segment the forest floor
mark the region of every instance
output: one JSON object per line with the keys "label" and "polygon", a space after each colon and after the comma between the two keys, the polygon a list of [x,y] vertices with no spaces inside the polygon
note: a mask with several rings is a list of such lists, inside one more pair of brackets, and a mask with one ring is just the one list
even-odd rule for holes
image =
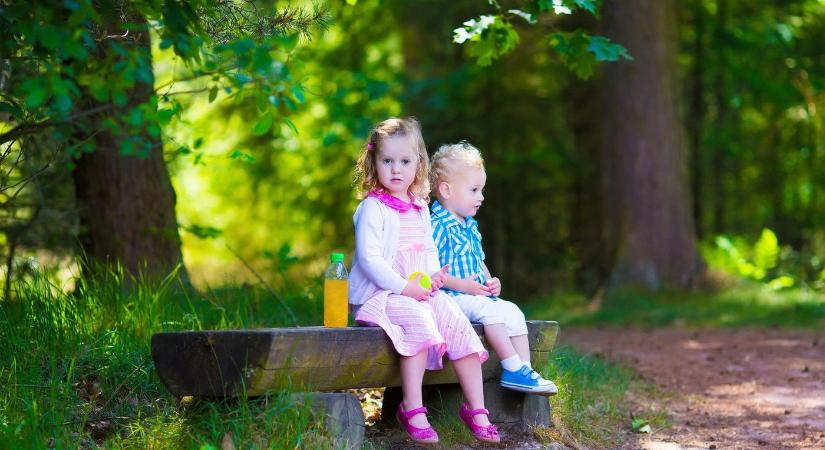
{"label": "forest floor", "polygon": [[674,449],[825,449],[825,331],[766,329],[721,329],[693,330],[675,327],[652,330],[628,329],[567,328],[560,336],[562,342],[582,352],[630,367],[645,381],[657,385],[659,395],[637,395],[630,391],[631,410],[643,411],[658,410],[666,413],[669,426],[653,428],[651,434],[629,434],[621,449],[669,450]]}

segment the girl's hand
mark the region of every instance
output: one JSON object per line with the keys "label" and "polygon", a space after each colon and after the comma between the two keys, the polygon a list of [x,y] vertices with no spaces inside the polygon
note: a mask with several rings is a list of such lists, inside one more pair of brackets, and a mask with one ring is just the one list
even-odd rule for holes
{"label": "girl's hand", "polygon": [[432,290],[421,287],[420,282],[421,274],[417,274],[414,278],[409,280],[404,288],[400,294],[420,301],[428,299]]}
{"label": "girl's hand", "polygon": [[501,284],[500,280],[496,277],[492,277],[486,283],[489,290],[492,296],[499,297],[501,290]]}
{"label": "girl's hand", "polygon": [[478,275],[476,275],[471,278],[462,279],[460,282],[461,284],[461,292],[472,295],[491,296],[492,294],[489,287],[485,285],[481,284],[476,281],[478,279]]}
{"label": "girl's hand", "polygon": [[446,280],[447,272],[450,265],[445,265],[439,270],[430,275],[431,281],[431,288],[433,292],[439,291],[444,284]]}

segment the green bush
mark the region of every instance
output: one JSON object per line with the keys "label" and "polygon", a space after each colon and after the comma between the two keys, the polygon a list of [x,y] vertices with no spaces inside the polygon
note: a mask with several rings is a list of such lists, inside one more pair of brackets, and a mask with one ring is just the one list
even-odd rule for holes
{"label": "green bush", "polygon": [[721,270],[732,275],[764,283],[774,290],[798,286],[821,290],[825,289],[825,270],[822,266],[822,261],[814,252],[798,251],[787,245],[781,246],[776,234],[766,227],[761,233],[759,239],[752,243],[741,237],[721,235],[700,244],[702,255],[710,267]]}

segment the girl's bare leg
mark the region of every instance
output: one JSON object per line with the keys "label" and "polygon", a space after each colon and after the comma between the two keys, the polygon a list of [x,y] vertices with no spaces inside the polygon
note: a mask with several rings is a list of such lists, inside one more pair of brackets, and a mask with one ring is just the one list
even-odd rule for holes
{"label": "girl's bare leg", "polygon": [[[417,354],[412,356],[400,356],[400,368],[403,399],[402,401],[403,409],[407,411],[423,406],[422,393],[422,386],[423,378],[426,368],[427,355],[428,351],[424,349]],[[410,424],[419,428],[426,428],[430,426],[425,414],[418,414],[410,418]]]}
{"label": "girl's bare leg", "polygon": [[[475,352],[460,359],[452,361],[463,392],[470,409],[475,409],[484,408],[483,387],[481,364]],[[484,426],[490,424],[488,416],[480,414],[474,417],[474,422],[478,425]]]}

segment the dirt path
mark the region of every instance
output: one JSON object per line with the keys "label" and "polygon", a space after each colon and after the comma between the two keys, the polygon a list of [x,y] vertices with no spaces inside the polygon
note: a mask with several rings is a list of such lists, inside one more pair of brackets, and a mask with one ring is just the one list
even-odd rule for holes
{"label": "dirt path", "polygon": [[825,449],[825,331],[814,332],[771,330],[616,330],[565,329],[561,334],[562,343],[572,345],[581,351],[624,363],[632,367],[646,380],[675,395],[665,395],[659,398],[633,399],[640,411],[654,407],[667,412],[672,426],[649,435],[634,435],[624,449],[666,450],[683,448],[754,449]]}

